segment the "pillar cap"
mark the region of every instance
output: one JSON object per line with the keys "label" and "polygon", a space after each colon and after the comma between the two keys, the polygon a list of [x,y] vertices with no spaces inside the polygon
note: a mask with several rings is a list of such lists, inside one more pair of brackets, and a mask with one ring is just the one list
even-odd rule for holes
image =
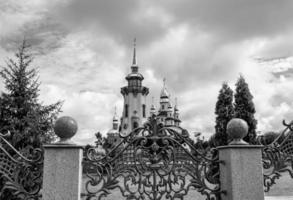
{"label": "pillar cap", "polygon": [[73,142],[71,140],[71,139],[76,133],[78,129],[78,125],[76,121],[71,117],[67,116],[63,116],[63,117],[58,118],[54,126],[54,130],[55,134],[61,139],[55,144],[73,144]]}
{"label": "pillar cap", "polygon": [[242,119],[238,118],[234,118],[230,120],[227,125],[227,132],[228,136],[233,140],[228,144],[231,145],[244,145],[249,144],[242,139],[248,134],[248,127],[247,122]]}

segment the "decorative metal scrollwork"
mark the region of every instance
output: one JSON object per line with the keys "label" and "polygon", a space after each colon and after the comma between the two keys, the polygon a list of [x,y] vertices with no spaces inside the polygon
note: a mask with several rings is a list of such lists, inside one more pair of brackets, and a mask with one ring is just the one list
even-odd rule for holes
{"label": "decorative metal scrollwork", "polygon": [[293,178],[293,133],[292,129],[293,125],[293,122],[287,124],[284,120],[283,123],[286,127],[282,133],[275,139],[273,143],[268,145],[264,146],[262,153],[263,166],[264,176],[264,188],[265,192],[269,191],[272,185],[276,184],[276,180],[281,177],[281,173],[286,172]]}
{"label": "decorative metal scrollwork", "polygon": [[41,188],[42,184],[43,157],[43,153],[41,149],[32,148],[31,146],[28,146],[20,152],[15,149],[4,137],[6,137],[0,133],[0,177],[2,182],[0,194],[0,199],[6,191],[10,191],[13,196],[18,199],[27,200],[37,200],[40,196],[39,192]]}
{"label": "decorative metal scrollwork", "polygon": [[210,200],[217,199],[220,192],[219,177],[219,172],[214,170],[218,163],[218,156],[212,151],[204,152],[194,148],[191,144],[187,131],[178,127],[169,126],[164,127],[157,124],[155,117],[152,117],[148,123],[143,127],[136,129],[127,136],[120,136],[124,139],[113,150],[105,155],[102,151],[97,150],[93,148],[88,150],[86,159],[90,162],[91,170],[87,170],[86,174],[88,178],[85,184],[86,192],[83,196],[88,200],[97,199],[101,199],[111,193],[111,190],[116,189],[120,190],[122,196],[128,199],[145,200],[143,199],[158,200],[163,198],[168,199],[182,199],[189,191],[192,188],[204,195]]}

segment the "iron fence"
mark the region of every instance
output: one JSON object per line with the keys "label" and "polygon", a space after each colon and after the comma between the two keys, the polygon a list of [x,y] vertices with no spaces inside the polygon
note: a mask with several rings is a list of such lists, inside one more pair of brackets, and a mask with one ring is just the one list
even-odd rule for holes
{"label": "iron fence", "polygon": [[[284,120],[283,122],[285,128],[281,134],[270,144],[264,146],[262,153],[263,168],[264,180],[264,189],[267,193],[271,188],[282,175],[285,172],[289,173],[290,177],[293,178],[293,121],[287,124]],[[259,143],[262,144],[260,140],[259,139]]]}
{"label": "iron fence", "polygon": [[37,200],[41,198],[40,189],[41,191],[42,181],[43,159],[43,151],[38,148],[33,148],[32,146],[28,146],[20,151],[16,150],[5,138],[5,135],[0,134],[0,195],[0,199],[27,200]]}
{"label": "iron fence", "polygon": [[186,130],[172,126],[163,126],[158,124],[154,116],[142,127],[136,129],[127,136],[121,136],[122,140],[116,147],[106,154],[101,150],[93,148],[88,150],[86,156],[92,170],[85,172],[88,179],[85,183],[85,188],[86,192],[81,195],[88,200],[97,199],[101,199],[111,194],[112,190],[117,189],[125,199],[134,199],[138,200],[147,199],[153,200],[166,199],[182,199],[193,188],[206,197],[206,199],[219,199],[220,190],[218,165],[219,163],[218,156],[215,149],[206,152],[200,151],[193,146],[190,142],[189,135]]}

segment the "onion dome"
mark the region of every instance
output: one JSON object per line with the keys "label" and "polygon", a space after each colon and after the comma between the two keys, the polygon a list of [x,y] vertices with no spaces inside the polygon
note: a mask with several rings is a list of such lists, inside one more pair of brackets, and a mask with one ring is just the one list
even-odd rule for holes
{"label": "onion dome", "polygon": [[174,111],[174,115],[178,114],[179,116],[179,110],[177,104],[177,98],[175,98],[175,102]]}
{"label": "onion dome", "polygon": [[166,79],[164,78],[163,80],[164,84],[162,90],[161,91],[160,98],[169,98],[170,95],[169,94],[166,87]]}
{"label": "onion dome", "polygon": [[160,96],[160,103],[168,103],[169,101],[169,95],[170,97],[168,90],[167,92],[166,84],[166,80],[164,77],[164,81],[163,79],[164,83],[163,88],[162,88]]}
{"label": "onion dome", "polygon": [[109,135],[110,134],[114,134],[118,133],[118,123],[119,125],[118,117],[116,112],[116,108],[115,106],[115,110],[113,118],[113,126],[111,130],[109,130],[107,134]]}
{"label": "onion dome", "polygon": [[113,124],[118,124],[118,115],[117,117],[116,106],[115,108],[115,112],[113,118]]}

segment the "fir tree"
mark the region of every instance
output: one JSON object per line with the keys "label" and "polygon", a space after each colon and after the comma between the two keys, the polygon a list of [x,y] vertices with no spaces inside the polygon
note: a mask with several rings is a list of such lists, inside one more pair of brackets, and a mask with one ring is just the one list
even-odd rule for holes
{"label": "fir tree", "polygon": [[257,121],[254,117],[255,112],[255,107],[253,101],[253,97],[251,93],[250,92],[248,85],[245,81],[244,77],[240,76],[236,84],[236,90],[234,98],[235,98],[234,107],[235,112],[234,117],[244,119],[247,123],[249,128],[248,133],[244,140],[249,143],[254,143],[256,136],[256,129]]}
{"label": "fir tree", "polygon": [[223,83],[221,90],[219,92],[218,99],[216,105],[215,111],[216,117],[215,133],[214,140],[214,146],[220,146],[227,145],[228,143],[228,139],[226,131],[226,128],[228,123],[233,117],[234,112],[233,105],[233,92],[230,88],[227,83]]}
{"label": "fir tree", "polygon": [[29,145],[36,147],[40,147],[42,142],[47,143],[53,140],[54,136],[53,129],[53,121],[56,119],[61,107],[61,102],[45,106],[38,101],[39,89],[40,84],[38,80],[38,75],[36,69],[29,67],[33,60],[32,56],[29,52],[29,47],[24,39],[22,44],[15,55],[16,59],[10,59],[5,63],[8,65],[1,70],[0,74],[4,81],[6,92],[2,94],[1,101],[0,126],[0,132],[5,133],[10,132],[8,139],[16,149],[22,149]]}

